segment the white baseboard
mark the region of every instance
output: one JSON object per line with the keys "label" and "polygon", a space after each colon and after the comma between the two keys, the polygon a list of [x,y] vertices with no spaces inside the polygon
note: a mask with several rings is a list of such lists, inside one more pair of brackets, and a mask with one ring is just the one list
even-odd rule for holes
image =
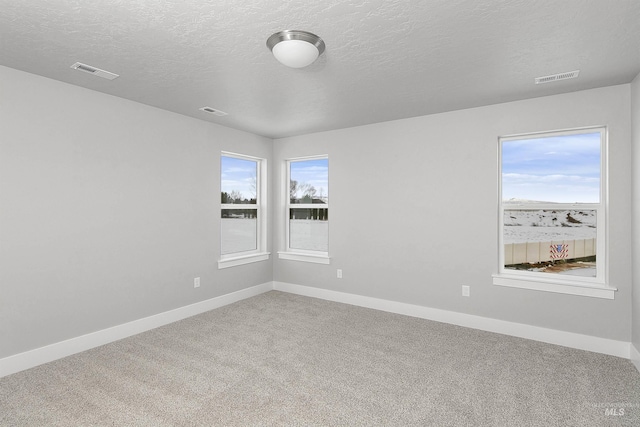
{"label": "white baseboard", "polygon": [[631,345],[630,356],[631,362],[635,365],[636,369],[640,372],[640,350],[632,344]]}
{"label": "white baseboard", "polygon": [[0,378],[5,376],[49,362],[134,335],[177,321],[270,291],[273,289],[273,282],[266,283],[175,309],[102,330],[77,337],[4,358],[0,360]]}
{"label": "white baseboard", "polygon": [[275,290],[359,306],[399,314],[441,322],[538,341],[630,359],[631,346],[630,342],[625,342],[562,331],[461,313],[368,297],[328,290],[280,282],[273,282]]}
{"label": "white baseboard", "polygon": [[268,282],[256,286],[120,325],[0,359],[0,378],[27,369],[143,332],[248,298],[273,290],[317,298],[456,325],[523,338],[630,359],[640,372],[640,352],[631,343],[544,328],[478,316],[357,295],[281,282]]}

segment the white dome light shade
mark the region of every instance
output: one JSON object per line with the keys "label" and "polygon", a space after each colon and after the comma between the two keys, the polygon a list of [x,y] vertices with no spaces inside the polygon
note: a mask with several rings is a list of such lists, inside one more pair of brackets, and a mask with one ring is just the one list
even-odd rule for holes
{"label": "white dome light shade", "polygon": [[319,37],[311,33],[293,30],[286,30],[272,35],[267,41],[267,45],[271,50],[276,59],[284,65],[293,68],[302,68],[312,64],[325,49],[325,44]]}
{"label": "white dome light shade", "polygon": [[278,61],[284,65],[293,68],[303,68],[313,63],[319,55],[317,48],[313,45],[305,41],[299,40],[286,40],[275,45],[272,51],[273,54]]}

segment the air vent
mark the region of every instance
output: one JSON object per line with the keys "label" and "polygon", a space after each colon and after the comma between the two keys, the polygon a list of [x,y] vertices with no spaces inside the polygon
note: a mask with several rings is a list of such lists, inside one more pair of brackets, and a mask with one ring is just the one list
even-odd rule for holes
{"label": "air vent", "polygon": [[71,68],[98,76],[110,80],[112,80],[120,76],[117,74],[113,73],[82,63],[77,62],[71,66]]}
{"label": "air vent", "polygon": [[540,84],[552,82],[561,80],[577,78],[579,74],[579,69],[574,71],[568,72],[535,78],[535,84]]}
{"label": "air vent", "polygon": [[198,110],[204,111],[204,112],[218,116],[225,116],[229,114],[222,111],[209,107],[203,107]]}

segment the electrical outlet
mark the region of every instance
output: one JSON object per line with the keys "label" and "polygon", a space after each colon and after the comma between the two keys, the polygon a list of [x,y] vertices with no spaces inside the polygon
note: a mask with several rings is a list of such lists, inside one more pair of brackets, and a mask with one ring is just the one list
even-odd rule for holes
{"label": "electrical outlet", "polygon": [[462,285],[462,296],[469,297],[470,295],[470,286],[466,285]]}
{"label": "electrical outlet", "polygon": [[196,277],[195,279],[194,277],[194,288],[196,288],[200,287],[200,277]]}
{"label": "electrical outlet", "polygon": [[342,273],[342,269],[337,269],[337,277],[338,279],[342,279],[343,277]]}

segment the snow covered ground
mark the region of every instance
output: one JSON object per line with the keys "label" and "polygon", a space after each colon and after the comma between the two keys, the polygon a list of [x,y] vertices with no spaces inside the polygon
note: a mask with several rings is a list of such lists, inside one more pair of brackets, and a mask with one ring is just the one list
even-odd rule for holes
{"label": "snow covered ground", "polygon": [[592,210],[546,210],[534,209],[525,211],[515,210],[505,210],[504,217],[504,244],[515,243],[556,241],[596,238],[596,213]]}

